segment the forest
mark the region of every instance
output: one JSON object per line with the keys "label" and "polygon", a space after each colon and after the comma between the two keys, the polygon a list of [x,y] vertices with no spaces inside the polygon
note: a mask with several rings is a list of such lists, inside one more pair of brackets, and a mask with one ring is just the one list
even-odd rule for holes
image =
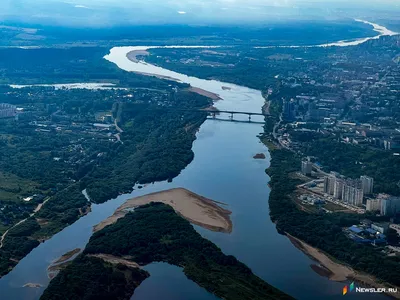
{"label": "forest", "polygon": [[[197,130],[206,117],[206,113],[176,112],[169,110],[148,110],[152,105],[139,105],[125,102],[121,107],[120,126],[125,130],[121,135],[124,143],[105,144],[98,140],[88,139],[87,151],[83,157],[75,157],[77,153],[82,152],[81,148],[71,147],[70,142],[73,135],[58,134],[50,135],[38,133],[32,130],[30,135],[10,129],[6,134],[12,134],[16,138],[4,140],[4,146],[0,148],[0,165],[3,171],[36,181],[38,190],[51,198],[35,216],[41,223],[40,229],[36,229],[29,235],[18,237],[18,241],[28,246],[20,247],[15,238],[6,235],[4,248],[0,249],[0,273],[5,274],[23,257],[22,252],[26,255],[41,241],[45,240],[72,223],[88,212],[90,205],[82,193],[85,188],[93,202],[100,203],[111,199],[122,193],[131,192],[135,183],[149,183],[161,180],[171,180],[179,174],[193,158],[192,145]],[[183,91],[176,95],[170,103],[171,107],[177,106],[190,107],[205,107],[209,105],[209,98]],[[81,160],[79,165],[68,163],[68,157],[74,154],[74,161]],[[57,157],[62,147],[67,147],[59,154],[63,161],[54,161],[53,157]],[[21,145],[21,147],[11,147],[10,144]],[[30,209],[34,207],[35,202],[31,202]],[[98,152],[105,154],[97,158]],[[79,152],[69,150],[79,148]],[[18,222],[14,218],[11,222]]]}
{"label": "forest", "polygon": [[[155,77],[139,75],[121,70],[117,66],[112,63],[102,58],[109,53],[110,47],[92,47],[48,48],[27,49],[17,48],[4,48],[0,49],[0,84],[50,84],[90,82],[101,82],[114,83],[120,86],[149,88],[158,89],[168,88],[169,81],[159,79]],[[182,87],[188,86],[185,84],[173,83]]]}
{"label": "forest", "polygon": [[[90,211],[90,204],[81,192],[86,188],[93,202],[100,203],[109,200],[125,192],[130,192],[136,183],[148,183],[160,180],[172,180],[193,158],[191,147],[197,130],[206,117],[206,113],[174,111],[174,108],[206,108],[212,103],[210,99],[188,91],[186,84],[175,83],[153,77],[134,74],[120,70],[113,64],[103,59],[109,49],[94,47],[82,48],[0,49],[0,83],[9,84],[59,83],[74,82],[110,82],[127,89],[103,90],[72,90],[47,87],[31,87],[20,89],[13,89],[6,85],[0,85],[0,102],[9,103],[23,108],[27,119],[0,119],[0,208],[0,234],[4,232],[19,221],[29,217],[43,200],[48,200],[35,215],[36,224],[27,221],[14,228],[24,233],[17,236],[7,235],[4,240],[4,247],[0,248],[0,276],[9,272],[14,265],[41,242],[49,238]],[[112,114],[123,131],[120,135],[123,142],[112,142],[113,133],[93,132],[93,123],[100,122],[97,115]],[[28,203],[22,198],[34,196]]]}
{"label": "forest", "polygon": [[40,299],[45,300],[55,300],[59,299],[68,300],[73,300],[77,299],[84,300],[121,300],[130,299],[136,287],[150,275],[146,272],[138,268],[134,268],[120,264],[115,265],[106,262],[99,258],[84,256],[81,255],[76,258],[72,264],[54,278]]}
{"label": "forest", "polygon": [[[80,259],[76,260],[56,277],[51,282],[41,299],[96,299],[88,296],[88,292],[100,283],[96,277],[92,283],[84,277],[87,272],[97,273],[93,266],[86,266],[87,270],[79,274],[76,270],[82,269],[88,256],[101,253],[126,258],[141,265],[146,265],[152,262],[166,262],[182,268],[187,277],[208,291],[223,299],[253,300],[260,299],[290,299],[292,298],[269,285],[253,274],[249,268],[232,256],[223,254],[221,250],[213,243],[201,237],[188,221],[177,215],[171,207],[160,203],[152,203],[136,209],[112,225],[106,227],[92,236]],[[73,289],[84,283],[88,284],[87,289]],[[121,285],[117,289],[124,289],[128,288]],[[57,297],[53,294],[63,295],[64,298]],[[121,299],[130,299],[131,295]]]}

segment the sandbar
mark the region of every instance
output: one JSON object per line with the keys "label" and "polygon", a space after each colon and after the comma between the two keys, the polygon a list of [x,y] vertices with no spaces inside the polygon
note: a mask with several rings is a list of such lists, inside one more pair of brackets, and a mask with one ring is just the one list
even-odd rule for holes
{"label": "sandbar", "polygon": [[140,61],[136,58],[139,56],[148,56],[151,54],[148,51],[144,50],[134,50],[136,51],[132,51],[127,54],[127,58],[132,61],[134,62],[138,62]]}
{"label": "sandbar", "polygon": [[[326,277],[327,277],[331,280],[340,282],[348,280],[352,280],[358,283],[361,283],[367,286],[378,288],[395,288],[397,287],[387,283],[380,283],[378,279],[371,275],[363,273],[356,271],[350,267],[340,263],[334,261],[320,250],[309,245],[301,240],[296,238],[290,234],[286,233],[286,234],[295,247],[299,249],[307,255],[318,262],[324,269],[324,274],[319,274]],[[397,299],[400,299],[400,293],[386,293],[389,295]],[[313,270],[316,271],[314,266]]]}
{"label": "sandbar", "polygon": [[229,233],[232,232],[232,222],[230,218],[231,212],[221,207],[220,204],[224,204],[201,196],[183,188],[175,188],[173,189],[167,190],[142,196],[127,200],[124,204],[117,209],[113,215],[94,227],[95,232],[100,230],[109,225],[113,224],[119,219],[125,216],[128,212],[137,207],[154,202],[159,202],[169,205],[181,216],[192,223],[202,227],[213,231]]}
{"label": "sandbar", "polygon": [[206,97],[210,98],[215,101],[220,100],[222,100],[218,94],[211,92],[205,90],[200,88],[194,87],[190,87],[188,90],[195,93],[199,94]]}
{"label": "sandbar", "polygon": [[54,260],[53,264],[57,264],[62,263],[70,259],[75,256],[79,253],[81,252],[81,250],[80,248],[76,248],[76,249],[70,251],[66,253],[59,258],[55,261]]}

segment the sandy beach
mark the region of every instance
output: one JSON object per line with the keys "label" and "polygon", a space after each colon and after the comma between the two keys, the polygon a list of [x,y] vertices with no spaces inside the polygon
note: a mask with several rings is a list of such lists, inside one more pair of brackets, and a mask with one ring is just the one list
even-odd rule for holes
{"label": "sandy beach", "polygon": [[138,62],[140,61],[136,58],[139,56],[147,56],[151,54],[148,51],[144,50],[135,50],[137,51],[132,51],[127,54],[128,59],[134,62]]}
{"label": "sandy beach", "polygon": [[299,249],[316,260],[325,268],[330,271],[329,279],[335,281],[345,281],[355,276],[355,271],[352,269],[344,265],[336,263],[333,261],[326,255],[318,249],[317,249],[294,237],[289,234],[287,234],[288,237],[293,244]]}
{"label": "sandy beach", "polygon": [[200,88],[192,87],[191,86],[188,90],[195,93],[208,97],[215,101],[223,99],[219,97],[219,95],[205,90]]}
{"label": "sandy beach", "polygon": [[232,222],[230,218],[231,212],[221,207],[220,203],[196,194],[183,188],[175,188],[130,199],[117,209],[113,215],[94,227],[95,232],[100,230],[109,225],[114,223],[120,218],[124,217],[131,209],[153,202],[159,202],[170,205],[177,213],[192,223],[213,231],[229,233],[232,231]]}
{"label": "sandy beach", "polygon": [[[334,261],[320,250],[311,246],[304,242],[296,238],[291,235],[286,233],[287,236],[294,246],[318,262],[321,266],[312,267],[314,271],[315,271],[322,276],[326,276],[331,280],[341,282],[341,281],[352,280],[356,282],[370,287],[379,288],[400,288],[386,283],[380,283],[378,279],[371,275],[364,273],[358,272],[353,269],[352,268]],[[400,299],[400,293],[389,293],[387,294],[397,299]],[[315,270],[319,268],[319,271]]]}

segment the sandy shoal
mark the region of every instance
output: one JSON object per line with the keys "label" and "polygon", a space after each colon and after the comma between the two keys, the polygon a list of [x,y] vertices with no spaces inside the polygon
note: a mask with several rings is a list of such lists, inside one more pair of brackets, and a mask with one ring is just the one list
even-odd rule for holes
{"label": "sandy shoal", "polygon": [[[309,256],[315,260],[321,265],[329,271],[329,279],[335,281],[342,282],[340,281],[352,280],[358,283],[361,283],[367,286],[378,288],[395,288],[397,287],[387,283],[382,283],[376,278],[374,276],[356,271],[350,267],[340,263],[334,261],[320,250],[309,245],[301,240],[296,238],[290,234],[286,233],[289,239],[294,245],[296,247]],[[400,299],[400,293],[386,293],[389,295],[397,299]],[[396,288],[400,290],[400,286]]]}
{"label": "sandy shoal", "polygon": [[210,92],[200,88],[194,87],[190,87],[188,90],[195,93],[199,94],[206,97],[210,98],[215,101],[223,99],[217,94],[212,92]]}
{"label": "sandy shoal", "polygon": [[117,209],[113,215],[94,227],[94,232],[98,231],[111,224],[115,223],[118,219],[123,217],[132,209],[153,202],[160,202],[171,206],[178,214],[192,223],[213,231],[229,233],[232,231],[232,222],[230,218],[231,212],[221,207],[219,204],[222,204],[194,193],[183,188],[177,188],[154,193],[153,193],[127,200],[124,204]]}
{"label": "sandy shoal", "polygon": [[138,61],[137,56],[148,56],[151,54],[148,51],[144,50],[136,50],[132,51],[127,54],[127,58],[132,61],[135,62],[139,62],[139,59]]}

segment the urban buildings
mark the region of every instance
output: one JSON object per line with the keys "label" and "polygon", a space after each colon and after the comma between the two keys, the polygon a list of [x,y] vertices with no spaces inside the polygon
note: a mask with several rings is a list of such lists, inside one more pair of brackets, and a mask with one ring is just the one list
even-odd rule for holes
{"label": "urban buildings", "polygon": [[341,200],[346,203],[356,206],[361,206],[363,202],[363,196],[364,198],[363,190],[362,190],[360,182],[357,180],[346,180],[343,185],[342,195],[342,199]]}
{"label": "urban buildings", "polygon": [[372,245],[385,244],[387,242],[385,233],[386,233],[389,227],[389,223],[372,223],[370,224],[364,224],[354,225],[350,227],[344,229],[345,234],[351,239],[355,242],[361,244],[374,244]]}
{"label": "urban buildings", "polygon": [[400,199],[399,197],[395,197],[390,195],[381,193],[381,194],[376,195],[378,196],[374,199],[368,199],[366,203],[366,210],[369,211],[380,211],[380,214],[386,216],[392,216],[399,212],[400,212]]}
{"label": "urban buildings", "polygon": [[375,211],[380,211],[381,207],[381,200],[379,199],[367,199],[366,204],[366,210],[368,211],[377,212]]}
{"label": "urban buildings", "polygon": [[0,118],[7,118],[14,117],[16,114],[16,106],[10,104],[4,103],[0,103]]}
{"label": "urban buildings", "polygon": [[372,229],[376,231],[381,233],[382,234],[386,233],[389,228],[389,223],[372,223],[371,226]]}
{"label": "urban buildings", "polygon": [[343,195],[344,184],[345,184],[343,180],[336,178],[334,185],[334,192],[333,194],[334,198],[339,199],[341,200]]}
{"label": "urban buildings", "polygon": [[293,121],[295,118],[295,104],[292,98],[291,100],[284,99],[283,102],[283,116],[284,120],[289,121]]}
{"label": "urban buildings", "polygon": [[373,178],[366,176],[361,176],[360,178],[362,186],[363,191],[365,195],[369,195],[373,193],[373,188],[374,182]]}
{"label": "urban buildings", "polygon": [[324,179],[324,193],[331,195],[334,195],[334,189],[336,180],[336,176],[332,174],[330,176],[326,176]]}
{"label": "urban buildings", "polygon": [[379,194],[377,198],[378,199],[380,200],[380,211],[381,215],[387,216],[391,216],[395,214],[400,211],[400,199],[399,197],[395,197],[387,194]]}
{"label": "urban buildings", "polygon": [[364,195],[364,191],[362,187],[362,183],[361,180],[357,180],[347,179],[335,172],[331,172],[331,174],[325,177],[324,182],[324,191],[325,193],[333,196],[334,198],[355,206],[361,206],[363,202]]}
{"label": "urban buildings", "polygon": [[312,162],[308,161],[302,161],[301,170],[302,174],[307,175],[305,176],[310,176],[312,172],[312,166],[313,166]]}

